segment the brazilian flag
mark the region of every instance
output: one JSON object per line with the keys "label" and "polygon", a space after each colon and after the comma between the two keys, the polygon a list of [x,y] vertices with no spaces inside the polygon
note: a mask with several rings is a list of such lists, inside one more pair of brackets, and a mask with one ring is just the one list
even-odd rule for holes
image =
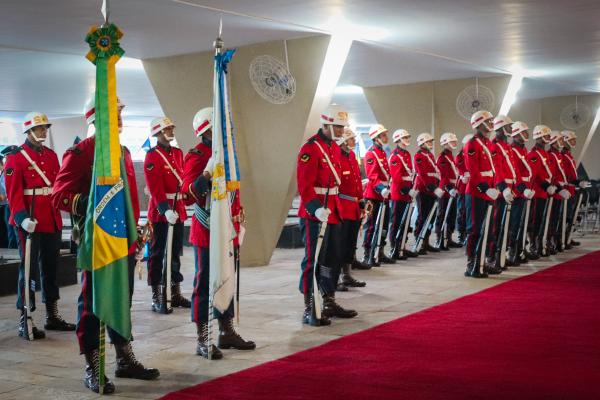
{"label": "brazilian flag", "polygon": [[115,64],[125,52],[118,44],[123,33],[113,24],[108,24],[101,27],[92,27],[86,38],[91,50],[86,56],[96,67],[95,122],[95,151],[92,181],[90,191],[83,239],[80,246],[78,261],[78,267],[92,272],[93,290],[93,312],[98,318],[125,338],[131,339],[131,322],[129,292],[128,259],[128,250],[133,244],[137,236],[136,228],[124,161],[119,138]]}

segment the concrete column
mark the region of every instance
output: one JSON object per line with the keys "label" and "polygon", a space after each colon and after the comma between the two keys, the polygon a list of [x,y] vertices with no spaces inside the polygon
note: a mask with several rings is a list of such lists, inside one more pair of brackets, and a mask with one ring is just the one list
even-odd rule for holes
{"label": "concrete column", "polygon": [[[296,80],[297,90],[294,98],[289,104],[275,105],[264,100],[254,91],[248,76],[249,65],[256,56],[266,54],[284,60],[284,49],[282,41],[264,43],[238,48],[230,68],[231,97],[242,183],[241,196],[247,215],[247,232],[242,254],[242,265],[264,265],[268,263],[276,244],[296,190],[295,179],[296,155],[305,137],[316,127],[313,120],[318,117],[315,105],[317,101],[327,104],[330,100],[335,84],[322,95],[316,96],[331,38],[325,35],[287,41],[290,69]],[[144,66],[165,114],[171,117],[177,125],[177,140],[185,152],[198,142],[192,131],[192,119],[196,111],[212,104],[213,52],[205,52],[155,59],[144,60]],[[341,60],[342,65],[347,54]]]}

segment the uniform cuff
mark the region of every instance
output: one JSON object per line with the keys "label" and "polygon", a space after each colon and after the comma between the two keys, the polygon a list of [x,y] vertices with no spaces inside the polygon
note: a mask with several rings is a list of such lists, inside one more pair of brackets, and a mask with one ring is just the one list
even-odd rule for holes
{"label": "uniform cuff", "polygon": [[435,191],[436,187],[436,185],[432,184],[430,184],[426,186],[426,188],[428,192],[432,192]]}
{"label": "uniform cuff", "polygon": [[483,182],[478,185],[477,184],[477,188],[481,193],[485,193],[489,188],[489,185],[486,183]]}
{"label": "uniform cuff", "polygon": [[445,190],[448,192],[453,189],[454,189],[454,185],[450,183],[446,185],[445,186]]}
{"label": "uniform cuff", "polygon": [[548,187],[552,185],[551,184],[545,181],[544,181],[539,185],[545,190],[547,190]]}
{"label": "uniform cuff", "polygon": [[27,218],[29,217],[28,213],[24,210],[23,210],[16,212],[14,215],[14,220],[17,226],[21,226],[22,222]]}
{"label": "uniform cuff", "polygon": [[527,189],[527,186],[523,183],[519,183],[516,188],[519,193],[524,193],[525,189]]}
{"label": "uniform cuff", "polygon": [[319,200],[315,199],[314,199],[310,201],[305,205],[306,212],[307,211],[310,215],[314,216],[317,209],[322,207],[322,205]]}
{"label": "uniform cuff", "polygon": [[497,184],[497,189],[501,192],[503,192],[507,187],[508,186],[506,182],[504,181],[502,181]]}
{"label": "uniform cuff", "polygon": [[374,187],[376,188],[374,188],[377,193],[381,194],[382,192],[386,187],[387,186],[382,183],[379,184]]}
{"label": "uniform cuff", "polygon": [[158,210],[161,215],[164,215],[166,211],[170,209],[168,201],[163,201],[158,204],[157,207]]}
{"label": "uniform cuff", "polygon": [[409,194],[411,188],[410,186],[406,186],[404,187],[400,190],[402,194],[406,195]]}
{"label": "uniform cuff", "polygon": [[207,195],[210,189],[210,180],[207,179],[204,175],[200,175],[195,181],[193,186],[193,190],[195,191],[197,197],[203,197]]}

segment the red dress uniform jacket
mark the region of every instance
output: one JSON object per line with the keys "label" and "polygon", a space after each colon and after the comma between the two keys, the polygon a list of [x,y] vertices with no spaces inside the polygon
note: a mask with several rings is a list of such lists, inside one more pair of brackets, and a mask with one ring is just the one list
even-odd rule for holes
{"label": "red dress uniform jacket", "polygon": [[412,200],[409,194],[408,194],[413,185],[413,178],[414,174],[413,167],[412,158],[408,150],[398,147],[392,151],[389,159],[389,163],[391,176],[391,200],[409,202]]}
{"label": "red dress uniform jacket", "polygon": [[442,151],[438,157],[436,165],[437,165],[440,172],[440,180],[439,187],[445,191],[444,196],[445,198],[449,198],[449,191],[454,188],[456,188],[459,173],[455,163],[454,157],[451,150],[446,149]]}
{"label": "red dress uniform jacket", "polygon": [[462,182],[461,178],[464,177],[466,172],[467,172],[465,162],[464,151],[463,147],[457,154],[455,158],[455,162],[458,172],[459,176],[456,184],[456,188],[459,194],[465,194],[466,188],[466,184]]}
{"label": "red dress uniform jacket", "polygon": [[[144,163],[144,173],[147,186],[150,193],[150,199],[148,209],[148,219],[153,222],[167,222],[164,214],[168,209],[172,209],[175,193],[179,191],[177,198],[176,210],[179,216],[179,221],[182,222],[186,220],[185,199],[188,196],[182,186],[183,182],[183,153],[181,149],[174,147],[170,147],[166,148],[160,145],[158,145],[147,152]],[[176,175],[172,172],[175,171]]]}
{"label": "red dress uniform jacket", "polygon": [[317,209],[325,206],[325,193],[329,190],[329,195],[326,206],[331,212],[328,220],[328,224],[336,224],[340,222],[339,198],[337,194],[339,185],[341,181],[341,167],[340,163],[341,149],[335,142],[327,138],[320,129],[317,134],[311,137],[300,149],[297,160],[297,187],[301,199],[298,213],[299,217],[316,221],[314,214]]}
{"label": "red dress uniform jacket", "polygon": [[355,154],[351,149],[348,154],[342,150],[340,159],[341,169],[341,183],[339,189],[339,205],[340,217],[344,220],[351,220],[355,221],[361,218],[362,187],[360,169]]}
{"label": "red dress uniform jacket", "polygon": [[435,189],[439,186],[440,178],[440,173],[435,160],[433,153],[428,150],[421,149],[414,155],[414,166],[416,171],[415,188],[420,192],[432,195]]}
{"label": "red dress uniform jacket", "polygon": [[[211,142],[204,139],[186,154],[184,162],[183,185],[182,192],[187,193],[186,204],[195,204],[204,210],[207,208],[207,201],[210,201],[210,192],[211,190],[210,181],[205,179],[198,179],[202,174],[209,160],[212,155]],[[189,240],[193,245],[206,248],[209,246],[209,230],[201,223],[196,215],[203,210],[201,210],[192,215],[192,220]],[[209,219],[209,213],[203,213],[201,217]]]}
{"label": "red dress uniform jacket", "polygon": [[[490,147],[491,152],[495,169],[494,183],[497,189],[502,192],[504,189],[509,188],[513,191],[513,193],[517,191],[517,177],[513,155],[510,145],[505,141],[494,138]],[[519,186],[520,189],[524,190],[523,186]]]}
{"label": "red dress uniform jacket", "polygon": [[548,198],[548,194],[546,190],[553,182],[553,177],[548,160],[548,155],[545,149],[536,145],[530,151],[527,156],[528,160],[533,172],[533,188],[535,191],[535,197],[546,199]]}
{"label": "red dress uniform jacket", "polygon": [[466,194],[489,201],[493,201],[486,193],[487,189],[494,188],[494,167],[491,152],[489,148],[491,142],[480,134],[476,134],[465,146],[465,162],[466,168],[470,175],[466,190]]}
{"label": "red dress uniform jacket", "polygon": [[561,152],[552,146],[548,152],[548,156],[550,167],[554,177],[553,184],[557,186],[556,192],[553,196],[555,200],[563,200],[562,196],[559,195],[559,191],[564,188],[568,189],[566,186],[568,183],[567,177],[563,165],[563,158]]}
{"label": "red dress uniform jacket", "polygon": [[[526,189],[533,189],[533,172],[532,168],[529,163],[527,156],[528,156],[528,151],[525,145],[518,145],[513,143],[511,149],[513,156],[514,164],[517,177],[517,185],[523,184]],[[522,192],[517,191],[516,195],[518,197],[525,198]]]}
{"label": "red dress uniform jacket", "polygon": [[568,183],[567,187],[572,196],[575,194],[576,186],[580,183],[577,176],[577,172],[576,163],[572,154],[570,150],[565,147],[562,152],[563,160],[563,167],[567,176]]}
{"label": "red dress uniform jacket", "polygon": [[[210,243],[210,232],[208,227],[210,219],[210,213],[206,210],[207,206],[207,202],[210,202],[210,195],[212,182],[203,176],[203,172],[212,154],[211,142],[205,138],[185,155],[182,192],[186,194],[186,204],[190,205],[195,204],[194,213],[191,218],[192,218],[189,241],[194,245],[199,247],[208,248]],[[242,209],[239,194],[239,190],[236,190],[233,198],[231,207],[232,213],[232,222],[237,233],[239,234]],[[237,236],[234,240],[234,247],[239,245]]]}
{"label": "red dress uniform jacket", "polygon": [[368,182],[365,188],[364,194],[364,198],[381,201],[384,200],[380,193],[386,188],[389,188],[390,184],[390,169],[388,164],[387,155],[381,146],[374,144],[367,152],[364,159],[365,171]]}
{"label": "red dress uniform jacket", "polygon": [[[92,136],[69,148],[64,154],[61,168],[56,179],[52,196],[54,207],[78,216],[78,203],[83,197],[87,198],[91,184],[95,144],[95,136]],[[140,213],[137,187],[134,168],[130,153],[126,147],[122,146],[127,178],[131,195],[131,199],[135,221],[138,221]]]}
{"label": "red dress uniform jacket", "polygon": [[[10,223],[19,227],[23,220],[28,217],[34,219],[38,222],[35,229],[36,232],[53,233],[62,229],[62,222],[60,211],[52,206],[51,191],[60,167],[56,153],[47,147],[42,146],[38,149],[27,140],[22,146],[16,147],[7,157],[5,168],[5,173],[7,196],[11,211]],[[25,152],[38,167],[49,181],[50,186],[41,176],[21,152]],[[33,193],[29,191],[37,187],[35,196],[33,216],[30,215],[30,209]]]}

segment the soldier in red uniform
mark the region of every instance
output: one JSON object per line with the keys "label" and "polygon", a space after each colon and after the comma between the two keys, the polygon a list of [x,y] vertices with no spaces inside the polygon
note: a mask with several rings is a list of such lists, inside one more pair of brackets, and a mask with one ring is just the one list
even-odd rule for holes
{"label": "soldier in red uniform", "polygon": [[511,215],[509,223],[509,227],[507,249],[507,266],[516,266],[523,262],[527,262],[532,257],[527,250],[523,248],[523,237],[526,233],[524,230],[526,222],[525,219],[525,211],[527,206],[531,201],[534,195],[532,188],[533,171],[527,159],[527,150],[525,143],[529,137],[528,127],[524,122],[519,121],[512,123],[510,135],[512,138],[511,150],[513,157],[513,165],[517,176],[516,185],[517,189],[512,205]]}
{"label": "soldier in red uniform", "polygon": [[397,129],[392,136],[392,140],[397,145],[390,155],[389,162],[391,177],[391,226],[389,236],[389,240],[392,247],[389,257],[393,259],[405,259],[408,257],[415,257],[419,255],[404,248],[406,241],[402,242],[402,238],[405,224],[410,222],[408,212],[410,205],[418,193],[413,187],[414,172],[411,154],[407,149],[410,144],[411,136],[409,132],[403,129]]}
{"label": "soldier in red uniform", "polygon": [[422,237],[423,241],[419,250],[419,241],[414,245],[413,252],[425,255],[428,251],[435,252],[439,252],[439,249],[430,244],[429,239],[434,216],[432,215],[429,223],[427,224],[428,217],[437,200],[443,196],[444,191],[439,188],[440,178],[440,172],[432,152],[434,138],[428,133],[422,133],[417,138],[418,151],[414,157],[414,164],[416,172],[415,184],[415,188],[418,192],[416,199],[418,212],[418,217],[414,233],[416,238]]}
{"label": "soldier in red uniform", "polygon": [[356,246],[361,222],[364,212],[364,202],[362,198],[362,187],[360,170],[356,156],[352,149],[355,147],[355,135],[350,128],[346,127],[341,137],[336,138],[336,143],[341,147],[340,167],[341,165],[341,183],[339,187],[339,210],[341,219],[342,251],[342,267],[341,282],[338,284],[337,291],[347,291],[349,287],[362,287],[367,286],[365,282],[356,280],[350,273],[351,265],[355,260]]}
{"label": "soldier in red uniform", "polygon": [[[74,222],[74,233],[79,232],[78,237],[83,237],[89,192],[91,186],[95,149],[95,136],[91,136],[68,149],[64,155],[62,165],[56,179],[52,195],[53,206],[72,215]],[[86,363],[84,385],[94,392],[99,392],[98,372],[99,368],[99,321],[93,312],[93,295],[92,272],[82,270],[82,287],[78,302],[77,336],[81,353],[85,355]],[[108,327],[108,334],[116,352],[116,362],[115,377],[148,380],[156,379],[160,374],[156,368],[146,368],[136,359],[130,341]],[[122,151],[135,219],[137,222],[140,213],[134,167],[129,150],[122,145]],[[131,249],[128,260],[129,273],[130,301],[133,294],[135,259],[134,249]],[[86,105],[84,114],[89,125],[95,122],[95,99],[93,97]],[[114,393],[114,384],[106,378],[103,393]],[[118,127],[122,132],[122,123],[121,112],[124,106],[118,98]]]}
{"label": "soldier in red uniform", "polygon": [[[366,176],[368,181],[364,191],[364,197],[372,206],[372,210],[365,225],[366,225],[363,243],[364,251],[364,263],[370,266],[378,266],[382,263],[387,264],[394,264],[394,259],[387,257],[384,253],[389,222],[388,199],[390,195],[390,169],[388,164],[387,155],[383,147],[388,141],[388,130],[382,125],[378,124],[371,127],[369,132],[369,136],[372,140],[373,144],[366,153],[364,159]],[[380,217],[380,207],[383,217],[379,219],[384,223],[379,227],[378,217]],[[377,250],[377,242],[380,238],[379,245]],[[379,230],[382,233],[379,239]]]}
{"label": "soldier in red uniform", "polygon": [[[198,111],[193,120],[194,133],[202,140],[185,156],[182,192],[187,194],[187,204],[193,204],[194,208],[190,233],[190,243],[194,246],[195,266],[195,273],[192,296],[191,317],[197,328],[197,341],[196,354],[208,359],[210,349],[212,359],[220,359],[224,356],[219,349],[253,350],[256,346],[254,342],[245,340],[235,331],[233,324],[234,313],[233,300],[224,313],[220,313],[215,309],[214,314],[219,324],[219,334],[216,346],[208,343],[208,333],[210,266],[209,254],[210,236],[209,224],[210,220],[210,193],[212,185],[210,171],[212,171],[212,126],[213,110],[211,106]],[[238,192],[236,192],[232,205],[232,216],[235,230],[239,235],[243,214]],[[234,248],[238,253],[240,244],[237,237],[234,240]]]}
{"label": "soldier in red uniform", "polygon": [[547,245],[550,254],[555,254],[560,251],[562,251],[561,247],[562,241],[562,217],[563,207],[571,197],[571,194],[568,187],[568,178],[563,164],[566,160],[563,159],[562,150],[564,146],[564,142],[561,134],[557,131],[553,131],[549,144],[550,146],[548,153],[549,164],[555,178],[554,182],[557,187],[557,191],[553,196],[553,205],[550,218],[551,224],[549,223]]}
{"label": "soldier in red uniform", "polygon": [[[436,164],[440,172],[440,179],[439,188],[444,192],[442,196],[439,200],[439,206],[437,210],[437,216],[435,224],[436,239],[437,248],[441,250],[449,250],[449,247],[456,248],[461,247],[459,244],[453,241],[452,236],[455,229],[456,213],[456,201],[458,194],[457,187],[459,172],[454,160],[453,151],[458,147],[458,140],[455,134],[449,132],[443,134],[440,138],[440,144],[443,149],[438,158]],[[447,224],[443,232],[444,221]],[[453,199],[450,205],[451,198]]]}
{"label": "soldier in red uniform", "polygon": [[[333,105],[320,115],[322,128],[301,147],[297,161],[297,183],[301,201],[298,213],[305,246],[305,255],[302,261],[299,289],[304,295],[305,308],[302,321],[313,326],[330,325],[330,317],[352,318],[357,315],[356,311],[342,308],[335,300],[335,291],[342,264],[342,244],[339,190],[341,182],[340,149],[333,139],[342,135],[344,127],[348,124],[348,113]],[[314,304],[313,294],[317,295],[316,289],[322,292],[324,300],[322,318],[318,320],[313,312]],[[327,224],[320,253],[316,254],[316,246],[321,224]],[[313,289],[313,270],[316,266],[318,287]]]}
{"label": "soldier in red uniform", "polygon": [[469,179],[469,174],[466,168],[465,161],[464,148],[467,142],[472,138],[473,134],[466,134],[462,140],[462,147],[457,154],[455,158],[456,167],[457,167],[459,175],[456,186],[458,194],[456,198],[456,227],[458,231],[458,243],[461,247],[466,245],[466,216],[465,197],[466,185]]}
{"label": "soldier in red uniform", "polygon": [[[21,338],[28,339],[28,333],[24,314],[25,298],[25,278],[24,273],[25,263],[25,245],[27,236],[31,234],[31,251],[29,295],[30,301],[30,312],[35,310],[35,283],[33,278],[38,276],[41,283],[42,299],[46,307],[46,320],[44,328],[48,330],[70,331],[75,330],[75,325],[65,322],[58,313],[57,302],[59,298],[59,290],[56,279],[61,239],[62,220],[59,211],[52,207],[50,197],[59,167],[58,159],[55,152],[42,144],[48,136],[48,130],[51,126],[46,115],[35,111],[26,115],[23,125],[23,133],[27,135],[24,144],[11,150],[6,159],[5,173],[7,196],[11,211],[10,222],[18,233],[18,245],[21,258],[17,292],[17,309],[21,311],[18,333]],[[33,339],[45,338],[45,332],[32,326]]]}
{"label": "soldier in red uniform", "polygon": [[[576,216],[574,215],[579,196],[582,196],[584,191],[591,186],[590,182],[584,180],[580,180],[578,176],[576,164],[571,151],[576,146],[577,138],[576,134],[572,131],[562,131],[561,133],[564,139],[565,146],[562,152],[565,161],[564,165],[568,180],[568,188],[572,196],[568,202],[567,227],[567,232],[572,231],[572,225],[575,220]],[[569,241],[564,248],[569,249],[580,244],[579,242],[573,240],[572,238],[568,238]]]}
{"label": "soldier in red uniform", "polygon": [[[181,191],[183,171],[183,152],[179,148],[170,146],[175,137],[174,133],[175,125],[168,117],[155,118],[151,123],[151,135],[157,137],[157,146],[152,148],[147,152],[144,163],[144,171],[146,183],[150,194],[150,200],[148,208],[148,220],[152,223],[153,233],[148,261],[148,283],[152,288],[152,311],[162,313],[171,313],[173,308],[167,308],[165,299],[166,291],[164,287],[163,266],[169,224],[173,225],[173,234],[171,268],[171,307],[191,308],[191,304],[189,300],[182,296],[180,287],[183,277],[180,271],[180,257],[183,247],[183,224],[187,217],[185,207],[185,201],[187,194]],[[172,204],[177,196],[177,204]]]}
{"label": "soldier in red uniform", "polygon": [[486,245],[483,241],[485,229],[489,229],[489,223],[486,219],[487,211],[499,195],[498,190],[494,188],[494,167],[491,153],[489,149],[490,143],[489,136],[493,128],[493,115],[487,111],[482,110],[473,114],[471,118],[471,126],[473,130],[473,136],[465,147],[465,162],[466,168],[469,173],[469,178],[466,189],[467,233],[467,268],[464,276],[478,278],[488,277],[486,269],[480,270],[479,260],[486,255],[483,250]]}
{"label": "soldier in red uniform", "polygon": [[494,183],[501,195],[495,201],[493,217],[488,243],[489,252],[489,256],[487,261],[489,273],[499,273],[504,269],[506,269],[506,265],[501,265],[501,259],[500,254],[502,246],[503,234],[507,213],[508,205],[511,204],[511,215],[512,213],[512,205],[517,191],[521,193],[526,189],[524,184],[517,185],[517,176],[514,161],[513,154],[508,143],[508,135],[512,133],[512,121],[507,115],[498,115],[493,119],[495,135],[490,146],[493,162],[495,169]]}
{"label": "soldier in red uniform", "polygon": [[533,137],[535,144],[528,154],[527,159],[532,169],[533,175],[532,187],[535,192],[531,209],[531,219],[528,227],[528,231],[530,246],[530,253],[535,257],[542,255],[542,249],[544,244],[542,241],[546,217],[548,198],[556,193],[556,186],[552,184],[554,178],[549,165],[548,156],[545,148],[551,137],[551,129],[544,125],[536,125],[533,132]]}

